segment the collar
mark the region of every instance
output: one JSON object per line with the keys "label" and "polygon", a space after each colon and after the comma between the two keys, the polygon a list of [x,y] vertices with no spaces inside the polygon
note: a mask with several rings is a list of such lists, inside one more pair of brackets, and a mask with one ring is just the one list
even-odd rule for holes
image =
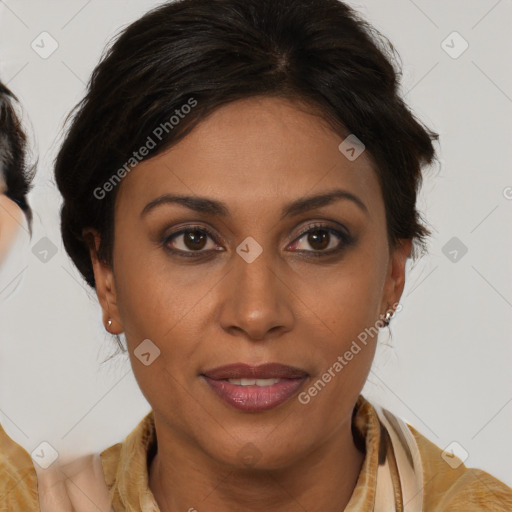
{"label": "collar", "polygon": [[[374,406],[360,394],[355,405],[352,420],[352,431],[355,444],[365,455],[362,467],[352,495],[344,512],[403,512],[405,502],[407,512],[421,512],[422,494],[422,476],[420,455],[412,434],[404,422],[379,406]],[[158,506],[148,484],[148,467],[156,448],[156,437],[153,412],[151,410],[124,441],[113,446],[101,453],[103,468],[107,485],[109,489],[114,512],[159,512]]]}

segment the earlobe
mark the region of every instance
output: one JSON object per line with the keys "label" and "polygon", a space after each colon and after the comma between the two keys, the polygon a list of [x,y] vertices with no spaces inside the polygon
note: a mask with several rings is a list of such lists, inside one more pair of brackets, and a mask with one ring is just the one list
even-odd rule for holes
{"label": "earlobe", "polygon": [[101,238],[97,230],[93,228],[85,228],[82,233],[84,239],[88,244],[91,263],[94,274],[96,293],[102,309],[103,323],[107,331],[113,334],[120,334],[123,330],[117,306],[117,298],[112,268],[98,256]]}

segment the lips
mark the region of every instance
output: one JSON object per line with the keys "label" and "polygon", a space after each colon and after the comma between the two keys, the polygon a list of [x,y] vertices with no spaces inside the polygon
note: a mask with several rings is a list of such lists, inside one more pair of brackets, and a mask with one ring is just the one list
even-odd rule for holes
{"label": "lips", "polygon": [[241,363],[236,363],[205,371],[201,374],[211,390],[227,404],[239,410],[247,412],[258,412],[274,408],[290,399],[299,389],[308,377],[307,372],[297,368],[277,363],[268,363],[257,367]]}
{"label": "lips", "polygon": [[308,376],[307,372],[294,367],[277,363],[269,363],[258,366],[253,366],[242,363],[235,363],[205,371],[201,374],[215,380],[234,379],[294,379],[306,377]]}

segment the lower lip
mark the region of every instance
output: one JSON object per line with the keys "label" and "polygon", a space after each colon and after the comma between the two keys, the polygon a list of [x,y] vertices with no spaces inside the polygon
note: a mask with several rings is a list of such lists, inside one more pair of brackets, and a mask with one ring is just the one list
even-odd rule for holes
{"label": "lower lip", "polygon": [[203,377],[214,392],[229,405],[237,409],[247,412],[256,412],[268,410],[274,408],[290,399],[298,390],[306,379],[306,377],[294,379],[284,379],[277,383],[269,386],[242,386],[230,383],[226,380],[215,380],[203,375]]}

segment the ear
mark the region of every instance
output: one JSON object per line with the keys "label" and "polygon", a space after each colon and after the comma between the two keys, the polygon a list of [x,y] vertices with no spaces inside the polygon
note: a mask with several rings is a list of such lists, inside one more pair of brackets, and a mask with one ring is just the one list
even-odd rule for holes
{"label": "ear", "polygon": [[388,310],[392,315],[396,308],[395,304],[398,304],[402,295],[405,283],[405,269],[407,260],[410,256],[412,247],[412,239],[399,239],[395,247],[390,252],[390,257],[381,306],[381,312],[384,316]]}
{"label": "ear", "polygon": [[[92,265],[94,274],[96,291],[103,313],[103,323],[107,331],[113,334],[119,334],[123,332],[123,328],[117,305],[117,296],[115,286],[115,282],[112,269],[108,264],[99,258],[98,254],[101,238],[99,232],[93,228],[86,228],[81,232],[88,245]],[[112,323],[109,327],[108,323],[109,319]]]}

